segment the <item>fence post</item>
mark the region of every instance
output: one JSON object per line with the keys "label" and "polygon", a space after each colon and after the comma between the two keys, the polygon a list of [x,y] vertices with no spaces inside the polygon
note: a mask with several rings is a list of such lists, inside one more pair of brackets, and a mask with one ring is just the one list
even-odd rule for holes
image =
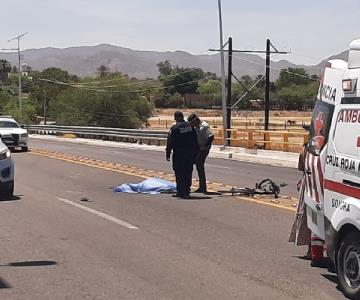
{"label": "fence post", "polygon": [[288,152],[289,150],[289,146],[288,141],[289,141],[288,137],[289,139],[289,135],[288,133],[284,133],[283,136],[284,140],[283,138],[284,142],[283,147],[283,151]]}
{"label": "fence post", "polygon": [[269,132],[265,132],[264,135],[264,149],[267,150],[271,150],[271,143],[266,143],[270,141],[270,134]]}
{"label": "fence post", "polygon": [[248,131],[248,147],[246,148],[251,149],[255,148],[254,147],[253,133],[252,131]]}
{"label": "fence post", "polygon": [[303,142],[304,146],[308,141],[309,139],[309,135],[307,134],[306,133],[303,137]]}
{"label": "fence post", "polygon": [[233,138],[232,144],[233,142],[232,146],[240,146],[240,141],[238,140],[239,136],[238,138],[238,132],[239,131],[236,130],[232,131],[232,140]]}

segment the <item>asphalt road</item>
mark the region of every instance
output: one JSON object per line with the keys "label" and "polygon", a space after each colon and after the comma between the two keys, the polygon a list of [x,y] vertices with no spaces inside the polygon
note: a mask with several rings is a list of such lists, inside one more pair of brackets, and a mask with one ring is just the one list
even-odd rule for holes
{"label": "asphalt road", "polygon": [[[256,164],[225,159],[207,158],[206,163],[206,168],[207,180],[229,184],[242,187],[254,187],[256,183],[264,179],[269,178],[278,183],[286,182],[289,185],[281,189],[281,194],[287,196],[298,197],[296,185],[302,175],[295,169],[283,167],[277,167],[259,164]],[[98,146],[92,146],[70,143],[62,143],[35,139],[31,139],[30,146],[71,154],[82,155],[91,158],[105,160],[110,162],[126,164],[158,171],[164,171],[172,173],[171,163],[165,161],[165,153],[157,151],[144,151],[131,149],[113,148]],[[197,177],[196,169],[193,176]]]}
{"label": "asphalt road", "polygon": [[[0,236],[1,240],[0,299],[214,299],[342,299],[342,295],[336,288],[336,277],[324,269],[310,268],[309,262],[299,258],[306,250],[287,243],[287,237],[293,214],[289,211],[247,202],[234,198],[218,198],[191,200],[178,200],[168,195],[143,195],[115,194],[108,188],[119,183],[139,181],[131,176],[27,153],[15,153],[14,157],[16,166],[16,188],[17,200],[0,202]],[[85,196],[89,201],[81,201]]]}

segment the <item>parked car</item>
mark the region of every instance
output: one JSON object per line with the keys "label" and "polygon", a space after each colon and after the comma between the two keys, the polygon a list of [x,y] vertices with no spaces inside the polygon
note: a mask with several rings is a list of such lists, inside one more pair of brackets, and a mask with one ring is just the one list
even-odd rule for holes
{"label": "parked car", "polygon": [[0,195],[2,196],[9,197],[13,196],[14,190],[14,165],[11,156],[11,152],[5,144],[0,140]]}
{"label": "parked car", "polygon": [[0,133],[1,139],[6,146],[11,150],[12,150],[18,147],[23,151],[28,151],[28,135],[27,130],[23,128],[10,116],[0,116]]}

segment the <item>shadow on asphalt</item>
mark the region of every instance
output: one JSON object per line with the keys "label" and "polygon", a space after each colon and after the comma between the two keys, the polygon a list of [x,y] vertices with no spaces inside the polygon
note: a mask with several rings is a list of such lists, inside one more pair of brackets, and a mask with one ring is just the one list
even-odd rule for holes
{"label": "shadow on asphalt", "polygon": [[322,276],[333,283],[337,284],[338,285],[339,283],[337,275],[333,274],[321,274]]}
{"label": "shadow on asphalt", "polygon": [[[326,257],[324,257],[321,262],[318,266],[313,266],[313,268],[327,269],[332,271],[334,269],[331,261],[330,258]],[[303,256],[292,256],[301,260],[306,260],[310,262],[312,260],[305,255]]]}
{"label": "shadow on asphalt", "polygon": [[[324,278],[333,283],[336,284],[336,289],[343,294],[343,292],[340,288],[338,279],[337,275],[333,274],[321,274]],[[344,295],[344,298],[349,299],[351,298],[349,298]]]}
{"label": "shadow on asphalt", "polygon": [[301,260],[303,260],[310,261],[311,259],[306,255],[302,255],[304,256],[292,256]]}
{"label": "shadow on asphalt", "polygon": [[9,263],[1,266],[19,267],[31,267],[48,266],[55,265],[58,263],[55,261],[24,261],[20,262],[17,262]]}
{"label": "shadow on asphalt", "polygon": [[8,197],[0,196],[0,202],[5,202],[14,201],[21,200],[22,195],[14,195],[10,197]]}
{"label": "shadow on asphalt", "polygon": [[2,278],[0,276],[0,289],[2,289],[11,288],[11,287],[8,282],[7,282]]}
{"label": "shadow on asphalt", "polygon": [[190,199],[185,199],[179,198],[179,200],[208,200],[212,199],[212,197],[206,196],[190,196]]}

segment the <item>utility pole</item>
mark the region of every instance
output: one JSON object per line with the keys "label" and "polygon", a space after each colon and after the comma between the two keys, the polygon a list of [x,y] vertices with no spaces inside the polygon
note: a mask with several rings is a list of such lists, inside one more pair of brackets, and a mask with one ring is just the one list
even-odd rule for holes
{"label": "utility pole", "polygon": [[[291,52],[282,51],[278,51],[268,38],[267,41],[265,50],[233,50],[232,47],[232,40],[233,39],[229,38],[229,44],[231,40],[231,49],[229,46],[229,58],[232,64],[232,57],[233,53],[249,53],[266,54],[266,71],[265,78],[266,76],[265,99],[265,103],[264,108],[265,118],[264,126],[265,130],[269,130],[269,121],[270,99],[270,54],[288,54]],[[241,84],[243,83],[233,74],[229,72],[229,77],[233,77]],[[249,89],[245,92],[249,93],[260,80]],[[230,107],[230,114],[227,112],[227,119],[231,117],[231,106]],[[228,88],[230,88],[230,94],[231,92],[231,80],[229,80]],[[213,49],[209,49],[209,51],[214,51],[218,52],[221,50]],[[229,121],[231,124],[231,119]],[[273,51],[270,49],[273,48]],[[230,66],[229,69],[231,71]],[[229,98],[229,92],[228,95]]]}
{"label": "utility pole", "polygon": [[[232,108],[231,104],[232,98],[232,39],[233,38],[229,37],[228,44],[228,72],[227,87],[227,91],[226,120],[226,127],[228,130],[231,129],[231,114]],[[230,138],[232,132],[228,131],[227,134],[227,138]],[[230,143],[230,140],[227,140],[227,144],[229,147]]]}
{"label": "utility pole", "polygon": [[225,70],[224,51],[223,36],[222,15],[221,0],[218,0],[219,23],[220,41],[220,46],[221,66],[221,76],[222,96],[222,104],[223,124],[223,143],[224,147],[225,147],[227,139],[227,133],[226,135],[227,130],[226,121],[227,123],[226,113],[227,109],[226,108],[226,93],[225,74]]}
{"label": "utility pole", "polygon": [[43,95],[43,113],[44,121],[44,125],[46,125],[47,121],[47,113],[46,108],[47,110],[46,99],[46,91],[44,88]]}
{"label": "utility pole", "polygon": [[22,105],[22,93],[21,74],[21,56],[20,43],[20,39],[28,33],[26,32],[25,32],[7,41],[9,42],[13,42],[11,41],[17,40],[17,48],[9,49],[2,49],[5,50],[16,50],[18,53],[18,98],[19,102],[20,118],[20,123],[22,123],[22,110],[23,112]]}
{"label": "utility pole", "polygon": [[266,46],[266,66],[265,85],[265,103],[264,107],[265,111],[265,127],[264,125],[265,130],[268,130],[269,128],[269,121],[270,101],[270,45],[271,43],[269,39],[267,39]]}

